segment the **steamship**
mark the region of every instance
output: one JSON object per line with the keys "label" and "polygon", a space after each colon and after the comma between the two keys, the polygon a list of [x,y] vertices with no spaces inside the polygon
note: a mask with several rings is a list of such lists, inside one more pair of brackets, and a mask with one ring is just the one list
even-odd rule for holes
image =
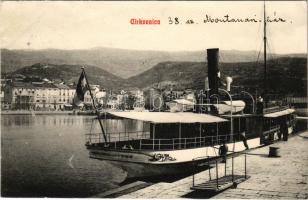
{"label": "steamship", "polygon": [[[209,83],[208,98],[206,103],[196,103],[197,109],[193,112],[109,112],[108,114],[121,121],[125,124],[134,122],[140,124],[139,129],[134,131],[127,131],[126,127],[121,130],[118,128],[117,133],[108,133],[102,128],[102,133],[91,133],[87,134],[87,139],[86,146],[90,153],[90,157],[95,159],[106,160],[122,168],[127,172],[128,177],[140,177],[183,173],[191,171],[193,166],[205,166],[208,160],[219,156],[219,148],[222,143],[226,143],[230,153],[243,151],[248,148],[253,148],[263,145],[272,143],[277,140],[282,139],[287,140],[288,134],[292,134],[294,123],[293,109],[286,107],[281,107],[263,108],[259,101],[257,109],[253,108],[250,112],[247,112],[245,101],[233,98],[237,95],[230,94],[230,80],[226,90],[218,88],[219,77],[218,62],[218,49],[207,49]],[[211,97],[216,96],[216,103]],[[223,99],[229,96],[229,100]],[[218,102],[218,97],[222,100]]]}
{"label": "steamship", "polygon": [[[218,150],[221,144],[226,144],[229,150],[228,154],[272,143],[279,139],[287,140],[289,134],[293,133],[293,128],[295,124],[294,117],[294,110],[286,106],[277,106],[267,107],[270,103],[265,94],[257,100],[249,93],[245,91],[240,91],[251,99],[242,99],[236,98],[240,95],[233,94],[230,85],[232,79],[227,78],[227,89],[219,88],[220,84],[219,59],[219,49],[207,49],[208,81],[208,89],[206,92],[204,101],[199,101],[193,104],[194,110],[189,112],[109,112],[108,114],[117,120],[121,120],[125,124],[134,122],[139,124],[139,130],[129,131],[124,127],[121,131],[120,126],[116,132],[110,133],[104,127],[100,117],[97,118],[100,124],[101,129],[101,133],[91,133],[87,134],[86,145],[91,158],[107,161],[120,167],[127,171],[127,177],[133,177],[160,176],[190,172],[194,166],[202,166],[206,165],[208,160],[220,156]],[[264,56],[264,66],[266,74],[266,38],[264,35],[264,43],[265,47]],[[192,106],[190,102],[188,106]]]}

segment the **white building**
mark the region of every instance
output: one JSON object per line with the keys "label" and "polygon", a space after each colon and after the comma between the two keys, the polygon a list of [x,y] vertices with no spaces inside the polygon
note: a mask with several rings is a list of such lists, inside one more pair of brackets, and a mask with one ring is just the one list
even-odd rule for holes
{"label": "white building", "polygon": [[70,87],[62,83],[58,84],[54,84],[58,89],[58,100],[57,102],[59,106],[59,109],[64,109],[66,107],[71,107],[73,103],[73,99],[76,91],[75,87]]}
{"label": "white building", "polygon": [[9,104],[11,109],[24,110],[61,110],[65,109],[65,105],[68,106],[72,104],[73,98],[75,93],[75,89],[69,87],[63,84],[54,84],[43,82],[34,82],[30,83],[26,82],[14,82],[5,86],[4,93],[4,103]]}
{"label": "white building", "polygon": [[[106,98],[106,91],[102,89],[101,89],[99,85],[90,85],[91,92],[95,101],[96,105],[99,107],[103,106],[105,104]],[[84,104],[89,106],[92,107],[92,99],[89,91],[88,90],[85,94],[84,99]]]}

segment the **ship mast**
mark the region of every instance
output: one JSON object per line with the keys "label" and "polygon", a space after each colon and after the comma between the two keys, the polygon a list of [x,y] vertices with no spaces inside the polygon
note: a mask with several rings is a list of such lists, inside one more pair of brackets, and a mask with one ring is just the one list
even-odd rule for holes
{"label": "ship mast", "polygon": [[99,123],[102,133],[102,134],[104,138],[105,143],[107,143],[107,138],[103,125],[101,121],[99,112],[96,106],[94,98],[89,84],[85,71],[84,67],[82,67],[82,71],[84,74],[85,79],[86,81],[87,87],[89,91],[92,101],[92,104],[95,110],[96,116],[97,114],[97,118],[99,122]]}
{"label": "ship mast", "polygon": [[264,1],[264,17],[263,15],[264,23],[264,36],[263,40],[264,44],[264,86],[263,84],[264,88],[264,95],[263,93],[264,102],[266,102],[267,98],[266,99],[267,89],[267,59],[266,54],[267,56],[266,48],[267,50],[266,42],[267,44],[266,29],[266,15],[265,0]]}

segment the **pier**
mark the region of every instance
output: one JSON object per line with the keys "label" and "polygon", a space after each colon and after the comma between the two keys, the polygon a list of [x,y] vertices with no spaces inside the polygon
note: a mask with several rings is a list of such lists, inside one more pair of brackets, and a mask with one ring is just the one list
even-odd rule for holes
{"label": "pier", "polygon": [[[162,182],[156,183],[144,188],[118,196],[118,198],[140,198],[144,199],[151,198],[197,198],[232,199],[245,198],[243,199],[254,198],[259,199],[272,198],[276,199],[281,198],[292,199],[290,198],[304,199],[308,199],[308,150],[307,146],[308,142],[308,131],[293,135],[288,141],[281,141],[271,145],[258,148],[247,151],[247,174],[251,177],[238,185],[234,189],[229,188],[219,193],[210,193],[202,191],[195,191],[190,188],[192,187],[193,175],[170,183]],[[240,155],[234,158],[234,173],[240,175],[244,174],[244,155]],[[209,172],[207,170],[199,173],[195,174],[194,179],[195,183],[201,183],[209,180]],[[275,157],[269,157],[269,147],[279,148],[279,156]],[[225,167],[224,163],[218,163],[218,176],[224,176],[225,171]],[[231,173],[231,159],[228,159],[227,173]],[[212,171],[212,178],[216,176],[214,168]]]}

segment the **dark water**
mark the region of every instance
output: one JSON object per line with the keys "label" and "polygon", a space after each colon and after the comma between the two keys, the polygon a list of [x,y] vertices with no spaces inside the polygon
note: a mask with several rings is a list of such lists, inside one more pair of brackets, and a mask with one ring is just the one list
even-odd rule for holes
{"label": "dark water", "polygon": [[[90,131],[93,116],[56,116],[48,115],[42,116],[1,115],[1,148],[2,152],[1,169],[1,195],[8,197],[87,197],[116,187],[126,179],[126,172],[104,161],[90,159],[87,151],[85,147],[85,133]],[[119,122],[110,121],[115,127],[119,125]],[[98,129],[97,121],[92,128]]]}

